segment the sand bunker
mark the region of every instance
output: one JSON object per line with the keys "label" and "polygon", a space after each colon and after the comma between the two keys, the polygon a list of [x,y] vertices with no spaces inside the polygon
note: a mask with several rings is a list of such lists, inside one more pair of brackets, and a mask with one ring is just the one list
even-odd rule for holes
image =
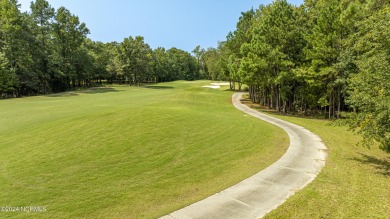
{"label": "sand bunker", "polygon": [[201,86],[204,88],[208,88],[217,89],[221,87],[218,85],[212,85],[208,86]]}
{"label": "sand bunker", "polygon": [[216,86],[227,86],[231,84],[228,82],[222,82],[220,83],[210,83],[211,85]]}
{"label": "sand bunker", "polygon": [[222,86],[226,86],[229,85],[229,82],[222,82],[220,83],[210,83],[211,85],[202,86],[203,88],[207,88],[218,89]]}

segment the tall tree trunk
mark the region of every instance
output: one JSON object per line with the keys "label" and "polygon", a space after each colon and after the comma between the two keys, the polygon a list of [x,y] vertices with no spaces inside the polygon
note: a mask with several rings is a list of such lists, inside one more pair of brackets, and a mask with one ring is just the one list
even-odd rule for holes
{"label": "tall tree trunk", "polygon": [[337,119],[341,118],[340,117],[341,111],[341,93],[339,88],[338,93],[338,106]]}
{"label": "tall tree trunk", "polygon": [[253,101],[253,104],[255,100],[254,99],[254,87],[255,86],[251,85],[249,87],[249,96],[251,100],[252,103]]}
{"label": "tall tree trunk", "polygon": [[333,119],[336,118],[336,92],[333,92],[333,99],[332,103],[333,113]]}
{"label": "tall tree trunk", "polygon": [[329,97],[329,119],[331,119],[332,111],[332,92]]}
{"label": "tall tree trunk", "polygon": [[68,90],[71,89],[71,80],[68,76],[66,80],[67,88]]}
{"label": "tall tree trunk", "polygon": [[280,102],[280,94],[279,85],[277,85],[276,88],[275,92],[276,96],[276,109],[279,113],[281,111]]}

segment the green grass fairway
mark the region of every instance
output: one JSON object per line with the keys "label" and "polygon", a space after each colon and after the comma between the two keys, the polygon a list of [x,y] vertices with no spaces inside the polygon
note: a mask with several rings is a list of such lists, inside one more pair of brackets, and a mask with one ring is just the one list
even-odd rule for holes
{"label": "green grass fairway", "polygon": [[[210,81],[185,82],[180,81],[141,88],[123,86],[91,89],[83,91],[0,101],[0,206],[43,206],[48,209],[43,213],[0,212],[0,218],[24,218],[28,217],[49,218],[157,218],[220,191],[252,175],[271,164],[284,154],[288,146],[288,136],[280,129],[254,118],[244,115],[231,105],[231,92],[223,90],[227,87],[217,90],[200,87]],[[349,161],[367,167],[367,165],[353,160]]]}
{"label": "green grass fairway", "polygon": [[378,145],[373,145],[370,149],[356,145],[361,138],[349,131],[344,127],[332,126],[325,120],[300,118],[288,116],[271,115],[307,128],[321,137],[328,148],[328,156],[326,165],[322,171],[314,181],[305,188],[288,199],[285,203],[264,218],[294,218],[298,219],[305,218],[389,218],[390,206],[390,155],[378,149]]}

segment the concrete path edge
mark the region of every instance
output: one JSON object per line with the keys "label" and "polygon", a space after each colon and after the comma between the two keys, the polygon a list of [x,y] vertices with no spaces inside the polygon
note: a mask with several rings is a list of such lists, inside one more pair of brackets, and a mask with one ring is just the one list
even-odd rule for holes
{"label": "concrete path edge", "polygon": [[279,206],[297,191],[303,188],[315,179],[325,165],[327,153],[327,149],[320,138],[315,134],[300,126],[273,117],[259,112],[241,103],[243,93],[237,93],[232,96],[232,104],[239,110],[254,117],[275,125],[286,131],[290,139],[290,145],[286,152],[280,159],[270,166],[265,169],[233,186],[202,200],[184,208],[178,210],[160,218],[164,219],[208,218],[221,218],[261,218],[271,211]]}

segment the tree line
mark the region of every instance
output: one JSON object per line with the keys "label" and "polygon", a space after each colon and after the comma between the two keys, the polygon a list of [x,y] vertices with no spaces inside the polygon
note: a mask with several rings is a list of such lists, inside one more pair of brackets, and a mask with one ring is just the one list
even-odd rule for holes
{"label": "tree line", "polygon": [[243,84],[247,84],[251,100],[271,109],[284,113],[291,112],[302,114],[321,114],[330,119],[348,117],[349,126],[363,135],[369,144],[373,139],[379,142],[382,149],[390,151],[390,4],[388,0],[307,0],[300,6],[291,5],[285,0],[276,0],[272,3],[244,12],[237,22],[236,29],[228,34],[225,40],[220,42],[216,48],[203,49],[199,46],[192,51],[194,56],[187,52],[176,48],[167,49],[163,48],[151,49],[141,36],[127,38],[120,42],[103,43],[93,41],[87,37],[89,30],[79,19],[63,6],[55,11],[46,0],[36,0],[31,3],[31,12],[21,13],[17,0],[0,0],[0,98],[12,97],[59,92],[80,87],[87,87],[102,83],[113,83],[137,85],[147,82],[162,82],[182,79],[189,80],[208,78],[214,80],[229,80],[231,90],[241,90]]}
{"label": "tree line", "polygon": [[147,82],[160,82],[178,80],[193,80],[205,77],[200,74],[196,58],[189,53],[176,48],[167,49],[163,48],[151,49],[141,36],[125,38],[121,43],[113,42],[109,43],[95,42],[88,38],[89,30],[80,19],[63,6],[56,10],[45,0],[36,0],[31,3],[31,11],[22,13],[17,0],[0,0],[0,98],[14,97],[59,92],[80,87],[87,87],[104,82],[137,85]]}
{"label": "tree line", "polygon": [[241,89],[241,84],[248,84],[251,101],[283,113],[291,112],[305,114],[313,113],[322,114],[329,119],[347,117],[350,127],[363,135],[369,144],[374,140],[379,142],[382,149],[390,151],[390,10],[389,0],[306,0],[302,6],[291,5],[285,0],[275,0],[273,3],[243,12],[234,31],[229,33],[225,41],[219,43],[219,47],[200,50],[201,58],[212,79],[230,80],[232,89]]}

